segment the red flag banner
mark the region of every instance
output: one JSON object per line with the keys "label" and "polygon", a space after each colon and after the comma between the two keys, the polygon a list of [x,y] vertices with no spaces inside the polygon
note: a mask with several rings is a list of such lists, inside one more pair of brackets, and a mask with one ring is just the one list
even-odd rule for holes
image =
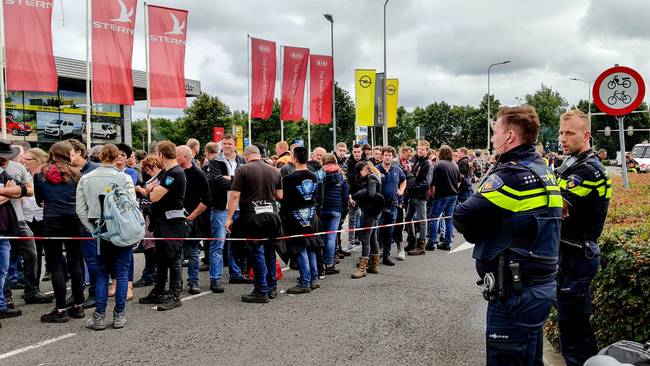
{"label": "red flag banner", "polygon": [[184,70],[187,23],[188,11],[148,5],[149,50],[150,92],[151,106],[155,107],[186,108],[185,79]]}
{"label": "red flag banner", "polygon": [[130,105],[134,104],[132,69],[133,40],[137,5],[137,0],[92,0],[92,100],[96,103],[104,103]]}
{"label": "red flag banner", "polygon": [[2,0],[4,8],[4,22],[7,90],[19,90],[56,92],[58,88],[58,81],[52,45],[51,20],[54,0],[25,1],[11,0]]}
{"label": "red flag banner", "polygon": [[275,42],[255,38],[251,38],[252,62],[251,101],[251,118],[257,118],[266,119],[270,117],[272,113],[275,87],[276,73],[276,46]]}
{"label": "red flag banner", "polygon": [[310,58],[310,122],[314,124],[327,124],[331,123],[332,111],[333,102],[332,104],[333,62],[331,56],[311,55]]}
{"label": "red flag banner", "polygon": [[282,99],[281,120],[286,121],[299,121],[303,116],[304,88],[305,90],[306,75],[309,56],[309,49],[305,48],[290,47],[284,46],[283,64]]}
{"label": "red flag banner", "polygon": [[213,141],[216,143],[220,142],[223,138],[224,134],[224,127],[213,127]]}

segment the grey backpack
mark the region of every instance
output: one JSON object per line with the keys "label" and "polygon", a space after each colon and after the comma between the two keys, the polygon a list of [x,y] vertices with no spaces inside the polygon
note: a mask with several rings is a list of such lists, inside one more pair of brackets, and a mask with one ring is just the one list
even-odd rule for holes
{"label": "grey backpack", "polygon": [[102,218],[97,228],[99,236],[103,239],[107,240],[119,247],[127,247],[139,243],[143,238],[145,234],[145,221],[138,203],[128,195],[124,188],[115,183],[111,183],[109,191],[104,196]]}

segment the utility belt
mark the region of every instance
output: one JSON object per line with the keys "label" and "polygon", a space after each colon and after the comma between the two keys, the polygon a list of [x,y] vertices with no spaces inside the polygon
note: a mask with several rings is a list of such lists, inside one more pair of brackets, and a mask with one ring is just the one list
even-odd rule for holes
{"label": "utility belt", "polygon": [[506,260],[505,255],[501,254],[498,259],[498,266],[496,272],[489,272],[484,275],[483,279],[477,281],[477,285],[483,286],[482,294],[486,301],[492,302],[507,297],[511,294],[520,294],[524,288],[538,285],[546,283],[552,280],[552,278],[541,280],[531,279],[522,274],[520,263],[512,260]]}
{"label": "utility belt", "polygon": [[581,241],[570,239],[561,239],[560,242],[565,248],[572,248],[577,251],[584,251],[584,254],[587,259],[592,259],[597,256],[599,252],[598,245],[595,241],[589,240],[585,240]]}
{"label": "utility belt", "polygon": [[256,215],[266,213],[273,213],[277,214],[279,212],[277,203],[275,201],[260,200],[256,201],[252,201],[250,205],[240,208],[240,212],[243,214],[254,214]]}

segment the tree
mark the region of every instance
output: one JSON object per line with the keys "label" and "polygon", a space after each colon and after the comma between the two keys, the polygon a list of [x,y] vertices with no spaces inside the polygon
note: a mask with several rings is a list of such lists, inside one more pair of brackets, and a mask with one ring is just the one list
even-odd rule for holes
{"label": "tree", "polygon": [[413,114],[409,112],[402,106],[400,106],[397,111],[397,127],[389,129],[389,144],[397,148],[398,147],[403,144],[411,145],[415,144],[416,133],[415,129],[416,127]]}
{"label": "tree", "polygon": [[[229,107],[216,96],[211,96],[203,92],[196,98],[192,102],[184,111],[185,115],[183,119],[187,137],[193,137],[199,140],[202,146],[213,139],[213,127],[223,127],[227,132],[227,123],[231,114]],[[186,143],[186,140],[181,142]]]}
{"label": "tree", "polygon": [[[187,137],[184,118],[179,118],[175,121],[165,118],[152,118],[151,121],[152,137],[152,141],[158,141],[169,140],[177,144],[185,144]],[[132,144],[134,149],[141,149],[146,151],[147,133],[146,119],[140,119],[132,122]]]}
{"label": "tree", "polygon": [[565,112],[568,105],[566,99],[561,96],[559,92],[555,91],[550,87],[542,84],[540,89],[531,95],[529,93],[525,98],[527,104],[535,108],[539,117],[540,123],[540,127],[539,142],[545,145],[553,145],[558,141],[559,121],[561,114]]}

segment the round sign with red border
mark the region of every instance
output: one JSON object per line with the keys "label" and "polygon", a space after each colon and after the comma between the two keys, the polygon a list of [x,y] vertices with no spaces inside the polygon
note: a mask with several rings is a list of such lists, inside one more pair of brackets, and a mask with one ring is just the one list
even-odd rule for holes
{"label": "round sign with red border", "polygon": [[592,91],[594,102],[601,111],[611,115],[619,116],[628,114],[637,109],[644,99],[645,91],[645,85],[643,79],[639,73],[629,67],[621,66],[616,66],[602,72],[595,81]]}

